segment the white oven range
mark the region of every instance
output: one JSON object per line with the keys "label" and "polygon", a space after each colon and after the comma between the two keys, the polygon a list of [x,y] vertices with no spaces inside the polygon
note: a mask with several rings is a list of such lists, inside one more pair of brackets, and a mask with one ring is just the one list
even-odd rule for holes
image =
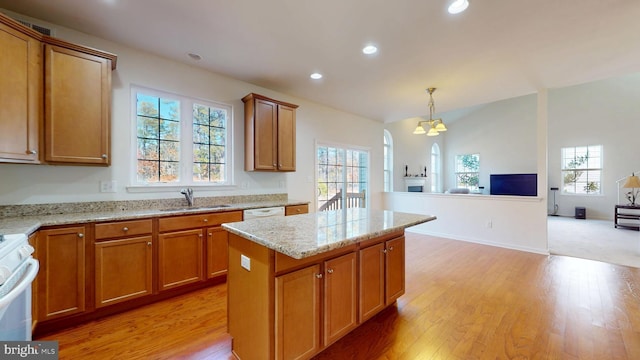
{"label": "white oven range", "polygon": [[31,285],[37,274],[39,267],[38,261],[31,256],[35,249],[28,242],[27,236],[23,234],[12,234],[8,235],[0,235],[0,341],[28,341],[32,340]]}

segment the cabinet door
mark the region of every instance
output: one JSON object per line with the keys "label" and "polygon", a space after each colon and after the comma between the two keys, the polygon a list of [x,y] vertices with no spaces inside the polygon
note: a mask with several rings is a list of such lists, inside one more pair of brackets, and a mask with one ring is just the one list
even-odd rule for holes
{"label": "cabinet door", "polygon": [[296,171],[296,128],[295,109],[284,105],[278,105],[278,127],[277,146],[278,170],[283,171]]}
{"label": "cabinet door", "polygon": [[85,307],[86,269],[85,265],[86,257],[86,247],[85,226],[45,230],[39,232],[37,242],[37,255],[40,262],[40,269],[37,282],[38,286],[38,292],[37,296],[39,309],[38,314],[39,321],[47,320],[83,312]]}
{"label": "cabinet door", "polygon": [[255,103],[254,133],[255,151],[255,170],[275,170],[277,167],[277,113],[277,104],[272,102],[256,98]]}
{"label": "cabinet door", "polygon": [[202,230],[196,229],[160,234],[158,238],[159,242],[158,245],[159,258],[158,262],[159,270],[159,274],[158,278],[160,291],[169,289],[203,280],[203,261],[204,257],[203,250],[203,241]]}
{"label": "cabinet door", "polygon": [[111,66],[110,60],[57,46],[46,44],[45,59],[45,135],[46,161],[55,162],[110,165],[110,112]]}
{"label": "cabinet door", "polygon": [[320,293],[322,276],[319,265],[315,265],[290,273],[276,277],[275,292],[275,336],[276,342],[275,347],[276,359],[307,359],[320,350]]}
{"label": "cabinet door", "polygon": [[359,281],[360,287],[359,292],[360,296],[359,303],[359,321],[362,323],[377,313],[385,307],[385,243],[381,243],[359,250],[359,263],[360,268]]}
{"label": "cabinet door", "polygon": [[324,292],[324,346],[326,347],[350,331],[357,326],[357,315],[356,311],[357,301],[356,274],[357,274],[356,263],[356,254],[353,252],[324,262],[325,273]]}
{"label": "cabinet door", "polygon": [[96,307],[102,307],[135,298],[151,294],[152,290],[152,236],[144,236],[95,243],[95,252],[96,270],[95,274],[96,288]]}
{"label": "cabinet door", "polygon": [[207,279],[226,274],[228,267],[228,232],[220,227],[207,228]]}
{"label": "cabinet door", "polygon": [[0,68],[2,72],[0,79],[0,88],[2,92],[0,99],[0,162],[19,162],[38,163],[39,136],[42,113],[42,46],[39,41],[4,24],[0,24],[0,47],[2,51],[0,58]]}
{"label": "cabinet door", "polygon": [[405,293],[405,248],[404,244],[405,240],[404,236],[400,237],[386,242],[386,304],[388,305],[394,302],[399,297]]}

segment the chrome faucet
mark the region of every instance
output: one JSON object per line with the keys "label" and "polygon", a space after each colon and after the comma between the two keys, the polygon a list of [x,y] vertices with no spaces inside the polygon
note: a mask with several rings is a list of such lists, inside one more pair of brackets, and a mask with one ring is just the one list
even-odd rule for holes
{"label": "chrome faucet", "polygon": [[187,189],[182,189],[181,188],[180,193],[184,195],[187,201],[189,207],[193,206],[194,199],[193,194],[193,189],[191,188],[185,188]]}

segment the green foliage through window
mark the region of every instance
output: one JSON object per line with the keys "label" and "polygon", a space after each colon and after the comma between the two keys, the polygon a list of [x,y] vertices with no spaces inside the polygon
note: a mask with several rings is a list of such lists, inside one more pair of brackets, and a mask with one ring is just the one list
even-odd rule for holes
{"label": "green foliage through window", "polygon": [[479,185],[479,154],[466,154],[462,155],[456,155],[455,171],[456,187],[461,188],[467,188],[471,190],[477,190]]}

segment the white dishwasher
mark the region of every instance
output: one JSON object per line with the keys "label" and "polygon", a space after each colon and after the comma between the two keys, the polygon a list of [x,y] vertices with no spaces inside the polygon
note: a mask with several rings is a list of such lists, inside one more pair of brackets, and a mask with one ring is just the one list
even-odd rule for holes
{"label": "white dishwasher", "polygon": [[246,220],[260,218],[272,217],[283,216],[285,215],[285,208],[282,206],[278,207],[272,207],[262,208],[250,209],[244,210],[243,215],[243,219]]}

